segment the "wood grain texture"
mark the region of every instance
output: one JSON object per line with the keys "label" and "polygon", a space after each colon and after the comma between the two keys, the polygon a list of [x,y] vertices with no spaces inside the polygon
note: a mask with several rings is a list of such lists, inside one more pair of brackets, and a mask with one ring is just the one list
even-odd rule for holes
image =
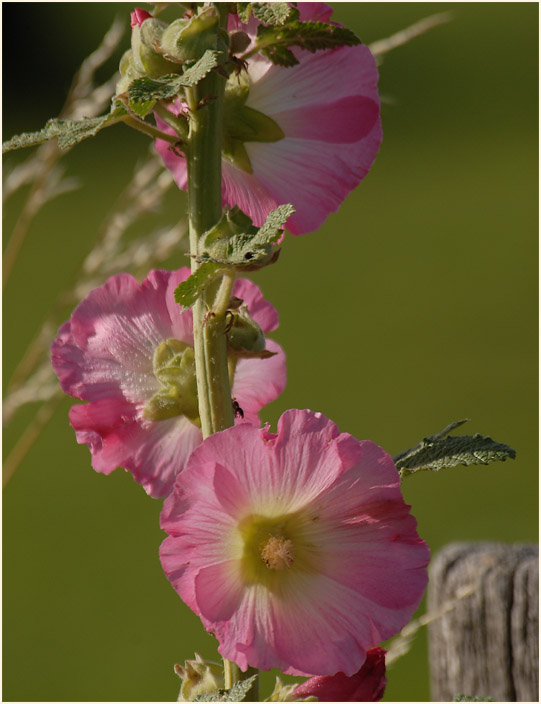
{"label": "wood grain texture", "polygon": [[429,571],[428,609],[431,613],[441,610],[444,605],[454,601],[453,608],[429,625],[429,643],[432,701],[450,701],[458,694],[493,698],[497,701],[539,701],[538,686],[538,545],[511,545],[491,543],[454,543],[447,546],[433,558]]}

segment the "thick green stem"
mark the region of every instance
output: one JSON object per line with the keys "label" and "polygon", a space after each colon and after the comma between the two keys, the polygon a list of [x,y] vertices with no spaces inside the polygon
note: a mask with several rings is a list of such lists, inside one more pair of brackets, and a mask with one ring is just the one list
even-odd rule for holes
{"label": "thick green stem", "polygon": [[[218,222],[222,214],[221,177],[223,108],[225,85],[225,78],[216,71],[212,71],[193,88],[187,89],[186,94],[190,114],[186,153],[188,172],[188,196],[190,251],[193,256],[199,253],[201,236]],[[236,273],[231,269],[212,282],[194,305],[193,315],[194,346],[200,419],[204,438],[234,425],[234,413],[232,403],[228,363],[226,328],[226,317]],[[225,687],[229,689],[238,681],[257,673],[250,667],[245,674],[233,663],[224,658]],[[246,701],[258,701],[259,689],[257,680],[246,697]],[[200,266],[192,257],[192,272]],[[226,11],[221,18],[221,25],[225,26],[227,15]]]}
{"label": "thick green stem", "polygon": [[[222,213],[221,190],[221,159],[223,104],[225,79],[216,72],[212,70],[208,76],[187,93],[190,110],[190,128],[187,147],[190,252],[197,255],[201,236],[218,222]],[[234,273],[227,273],[210,285],[194,307],[194,343],[200,417],[204,437],[233,425],[234,419],[227,362],[226,313],[234,280]],[[192,270],[196,269],[199,265],[192,259]]]}

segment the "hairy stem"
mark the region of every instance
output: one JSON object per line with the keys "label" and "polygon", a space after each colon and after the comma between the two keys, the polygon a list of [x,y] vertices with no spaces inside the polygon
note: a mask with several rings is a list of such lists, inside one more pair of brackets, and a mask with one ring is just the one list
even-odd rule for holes
{"label": "hairy stem", "polygon": [[[208,76],[186,93],[190,110],[189,132],[187,146],[190,251],[193,255],[198,253],[201,236],[218,222],[222,213],[221,190],[221,159],[223,104],[225,80],[218,72],[212,71]],[[227,341],[225,331],[226,313],[234,280],[234,272],[227,272],[210,285],[194,306],[194,344],[200,415],[204,437],[233,425],[234,420],[227,360]],[[192,271],[200,265],[192,258]]]}

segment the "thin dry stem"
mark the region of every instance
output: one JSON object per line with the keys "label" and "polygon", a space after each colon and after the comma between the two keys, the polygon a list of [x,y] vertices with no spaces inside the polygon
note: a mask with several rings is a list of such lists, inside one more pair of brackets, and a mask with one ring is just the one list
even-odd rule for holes
{"label": "thin dry stem", "polygon": [[452,13],[447,12],[445,13],[440,13],[427,17],[396,33],[387,38],[369,44],[369,48],[378,63],[381,63],[384,55],[390,51],[405,44],[435,27],[452,20]]}
{"label": "thin dry stem", "polygon": [[26,455],[27,453],[39,436],[41,432],[51,418],[62,396],[60,389],[57,389],[56,393],[45,403],[40,408],[31,422],[27,427],[4,462],[3,467],[3,487],[5,487]]}
{"label": "thin dry stem", "polygon": [[[73,188],[73,181],[65,181],[57,180],[56,188],[51,188],[48,184],[56,163],[68,150],[61,151],[56,142],[49,142],[39,147],[30,159],[12,171],[8,190],[4,195],[4,200],[19,187],[28,183],[33,183],[31,190],[5,249],[3,260],[3,288],[7,283],[12,271],[29,229],[30,225],[43,205],[57,195]],[[118,45],[124,31],[122,22],[117,18],[104,37],[99,47],[88,57],[83,62],[75,76],[63,108],[60,114],[62,118],[76,119],[83,116],[93,117],[99,114],[111,99],[116,81],[116,76],[94,90],[92,88],[92,79],[95,72],[104,62],[108,60]],[[26,164],[31,163],[31,169]]]}
{"label": "thin dry stem", "polygon": [[77,303],[109,276],[122,270],[147,269],[158,264],[174,253],[187,230],[187,221],[181,221],[174,227],[159,230],[149,235],[144,235],[125,245],[122,238],[127,229],[145,213],[158,209],[165,193],[173,183],[172,175],[165,170],[158,155],[151,149],[148,161],[137,165],[133,178],[119,198],[115,207],[100,230],[92,251],[88,255],[76,277],[72,288],[60,296],[52,312],[26,350],[8,385],[8,394],[5,400],[3,420],[4,424],[10,421],[16,411],[23,405],[48,398],[56,381],[48,359],[48,348],[55,331],[60,313],[66,305]]}

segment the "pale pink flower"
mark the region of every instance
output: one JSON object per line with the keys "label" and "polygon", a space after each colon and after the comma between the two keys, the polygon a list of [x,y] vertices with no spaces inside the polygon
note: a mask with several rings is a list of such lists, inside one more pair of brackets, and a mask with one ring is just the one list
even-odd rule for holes
{"label": "pale pink flower", "polygon": [[377,647],[367,651],[366,659],[360,670],[350,677],[340,672],[332,676],[314,676],[294,689],[291,695],[292,700],[300,700],[315,696],[319,702],[371,702],[380,701],[384,693],[386,684],[385,669],[385,650]]}
{"label": "pale pink flower", "polygon": [[[243,81],[242,90],[250,89],[244,105],[271,118],[285,135],[276,141],[245,141],[244,145],[251,169],[242,166],[243,162],[224,155],[222,162],[222,184],[224,205],[237,205],[252,218],[255,225],[261,226],[269,212],[282,203],[292,203],[297,212],[288,220],[287,227],[294,235],[317,230],[331,212],[336,211],[347,195],[366,176],[377,154],[382,137],[379,99],[377,89],[378,73],[374,59],[366,45],[311,52],[292,49],[300,64],[287,68],[276,65],[258,53],[248,60],[248,77],[244,72],[229,79],[225,107],[226,115],[230,115],[224,127],[225,141],[236,118],[231,106],[240,89],[239,79]],[[155,145],[167,168],[171,170],[179,188],[187,189],[186,161],[166,141],[158,140]],[[298,3],[302,19],[329,22],[332,9],[324,3]],[[246,26],[235,16],[230,16],[229,30],[244,30],[253,41],[259,21],[252,17]],[[159,128],[170,133],[174,132],[158,119]]]}
{"label": "pale pink flower", "polygon": [[399,631],[406,624],[422,598],[427,581],[428,548],[416,533],[416,523],[401,495],[399,476],[390,456],[372,441],[358,441],[321,414],[291,409],[280,417],[277,434],[245,424],[211,435],[194,451],[162,509],[161,526],[169,535],[160,547],[162,565],[175,590],[219,641],[219,653],[245,670],[249,665],[264,670],[276,667],[288,674],[355,675],[366,660],[366,651]]}
{"label": "pale pink flower", "polygon": [[[129,470],[150,496],[157,498],[167,496],[171,491],[176,474],[182,471],[192,451],[203,440],[198,422],[195,378],[190,375],[193,339],[191,309],[183,312],[174,299],[174,290],[191,272],[185,267],[175,272],[155,270],[140,284],[129,274],[120,274],[112,277],[102,286],[92,291],[75,309],[69,321],[63,324],[51,348],[53,366],[65,393],[91,403],[72,406],[70,420],[79,443],[88,445],[92,454],[92,465],[96,471],[108,474],[119,466]],[[285,354],[276,342],[266,339],[267,349],[278,354],[267,359],[241,358],[236,365],[232,394],[245,414],[235,421],[259,424],[258,411],[281,393],[285,386]],[[258,287],[247,279],[237,279],[233,291],[234,295],[244,300],[252,317],[266,333],[278,326],[278,313],[262,296]],[[185,409],[190,417],[179,413],[179,407]],[[164,399],[163,394],[174,394]]]}

